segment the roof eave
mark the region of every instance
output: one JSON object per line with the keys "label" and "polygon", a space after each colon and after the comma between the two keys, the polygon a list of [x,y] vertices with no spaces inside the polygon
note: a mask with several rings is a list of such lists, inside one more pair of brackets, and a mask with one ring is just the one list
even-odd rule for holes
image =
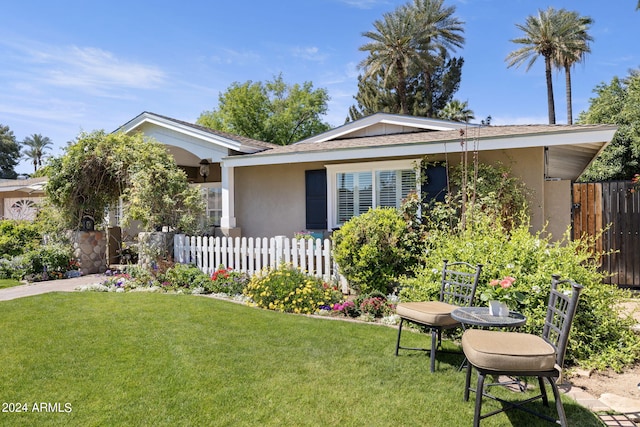
{"label": "roof eave", "polygon": [[[227,157],[223,159],[225,166],[236,167],[324,161],[361,160],[374,158],[399,157],[448,153],[457,153],[464,151],[458,138],[431,142],[357,147],[338,148],[331,150],[322,150],[322,143],[318,145],[318,150],[306,151],[295,151],[284,153],[272,153],[268,152],[255,155],[237,156]],[[483,151],[564,145],[570,145],[580,143],[598,143],[607,144],[613,137],[617,128],[612,126],[608,128],[572,131],[517,135],[513,136],[509,135],[494,137],[479,138],[478,150]],[[504,143],[508,138],[509,144]]]}
{"label": "roof eave", "polygon": [[265,150],[255,147],[251,147],[234,140],[218,135],[211,134],[196,128],[164,118],[148,112],[143,113],[120,127],[116,131],[121,131],[125,133],[129,133],[134,131],[146,123],[152,124],[172,130],[180,133],[189,136],[219,145],[225,148],[248,154],[256,153]]}

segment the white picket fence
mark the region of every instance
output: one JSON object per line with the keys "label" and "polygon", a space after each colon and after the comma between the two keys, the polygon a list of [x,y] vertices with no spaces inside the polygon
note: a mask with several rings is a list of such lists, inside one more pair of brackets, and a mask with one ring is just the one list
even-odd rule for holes
{"label": "white picket fence", "polygon": [[197,265],[204,273],[211,274],[221,266],[252,275],[266,268],[277,268],[282,262],[328,281],[333,280],[343,281],[339,276],[332,255],[331,241],[327,239],[322,240],[290,239],[283,236],[268,238],[249,238],[211,237],[175,235],[174,240],[174,261],[180,263],[191,263]]}

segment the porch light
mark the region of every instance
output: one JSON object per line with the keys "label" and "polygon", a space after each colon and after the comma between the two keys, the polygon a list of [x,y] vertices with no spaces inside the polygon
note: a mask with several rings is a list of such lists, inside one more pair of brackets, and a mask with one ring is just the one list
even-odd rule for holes
{"label": "porch light", "polygon": [[210,172],[210,164],[208,160],[206,159],[202,159],[199,164],[200,164],[199,172],[200,174],[203,178],[203,182],[205,182]]}

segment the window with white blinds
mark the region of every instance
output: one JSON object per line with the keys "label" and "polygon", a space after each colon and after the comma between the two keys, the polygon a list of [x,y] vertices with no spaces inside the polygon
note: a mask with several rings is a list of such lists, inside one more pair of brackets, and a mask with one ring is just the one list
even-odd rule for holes
{"label": "window with white blinds", "polygon": [[337,193],[338,197],[337,212],[338,222],[342,223],[354,216],[364,213],[372,206],[373,195],[372,186],[372,172],[359,172],[351,173],[347,173],[341,173],[337,174]]}
{"label": "window with white blinds", "polygon": [[386,169],[384,170],[370,170],[354,172],[339,172],[335,173],[336,207],[336,225],[341,225],[352,217],[365,213],[370,207],[400,207],[403,199],[412,191],[416,191],[416,172],[412,169]]}
{"label": "window with white blinds", "polygon": [[411,190],[415,190],[416,182],[414,170],[390,170],[386,171],[376,171],[376,186],[377,190],[376,195],[376,206],[391,207],[400,207],[402,201],[408,194]]}

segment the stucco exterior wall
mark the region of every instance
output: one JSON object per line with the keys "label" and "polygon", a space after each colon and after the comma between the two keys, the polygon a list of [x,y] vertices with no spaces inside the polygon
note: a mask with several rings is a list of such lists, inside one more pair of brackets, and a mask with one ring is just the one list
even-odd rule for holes
{"label": "stucco exterior wall", "polygon": [[305,229],[305,170],[323,169],[325,164],[319,163],[294,164],[235,168],[235,175],[236,190],[235,195],[235,208],[237,225],[241,228],[243,237],[272,237],[278,235],[285,235],[292,238],[294,233]]}
{"label": "stucco exterior wall", "polygon": [[537,231],[541,230],[545,222],[545,205],[544,197],[545,191],[544,168],[544,147],[529,148],[504,150],[498,150],[487,152],[481,152],[479,156],[479,162],[492,164],[498,162],[510,169],[512,174],[522,180],[526,185],[530,193],[528,198],[531,217],[531,225],[532,231]]}
{"label": "stucco exterior wall", "polygon": [[[294,233],[305,229],[305,170],[324,169],[325,163],[309,163],[251,167],[240,167],[235,169],[236,190],[235,199],[236,204],[235,209],[237,223],[245,237],[271,237],[277,235],[284,235],[292,237]],[[569,213],[559,200],[565,197],[570,205],[570,193],[566,194],[565,188],[561,186],[547,185],[544,180],[544,148],[525,148],[523,149],[499,150],[479,153],[479,161],[485,163],[499,162],[511,169],[512,173],[526,183],[530,191],[531,226],[533,231],[541,230],[547,220],[554,221],[554,237],[558,229],[565,228]],[[450,163],[459,163],[460,153],[452,153],[446,156]],[[445,160],[445,156],[430,156],[429,161]],[[544,198],[547,187],[554,191],[553,195]],[[545,212],[545,206],[548,202],[553,211]],[[469,161],[473,162],[472,153],[469,153]],[[561,221],[556,225],[555,220]]]}
{"label": "stucco exterior wall", "polygon": [[545,182],[545,189],[544,193],[545,197],[544,203],[545,209],[545,220],[548,224],[546,231],[551,235],[551,240],[560,240],[571,225],[572,213],[572,183],[568,180],[562,180],[558,181],[549,181]]}
{"label": "stucco exterior wall", "polygon": [[[499,163],[511,170],[512,174],[517,177],[525,183],[530,191],[529,198],[529,204],[531,216],[531,225],[532,231],[540,231],[544,225],[546,217],[544,213],[545,205],[544,195],[545,191],[544,168],[544,149],[540,147],[503,150],[483,151],[479,152],[478,159],[479,162],[489,164],[495,164]],[[461,159],[460,153],[450,153],[447,155],[429,156],[428,160],[434,162],[447,160],[452,165],[460,163]],[[467,158],[471,169],[473,160],[473,153],[469,152]]]}

